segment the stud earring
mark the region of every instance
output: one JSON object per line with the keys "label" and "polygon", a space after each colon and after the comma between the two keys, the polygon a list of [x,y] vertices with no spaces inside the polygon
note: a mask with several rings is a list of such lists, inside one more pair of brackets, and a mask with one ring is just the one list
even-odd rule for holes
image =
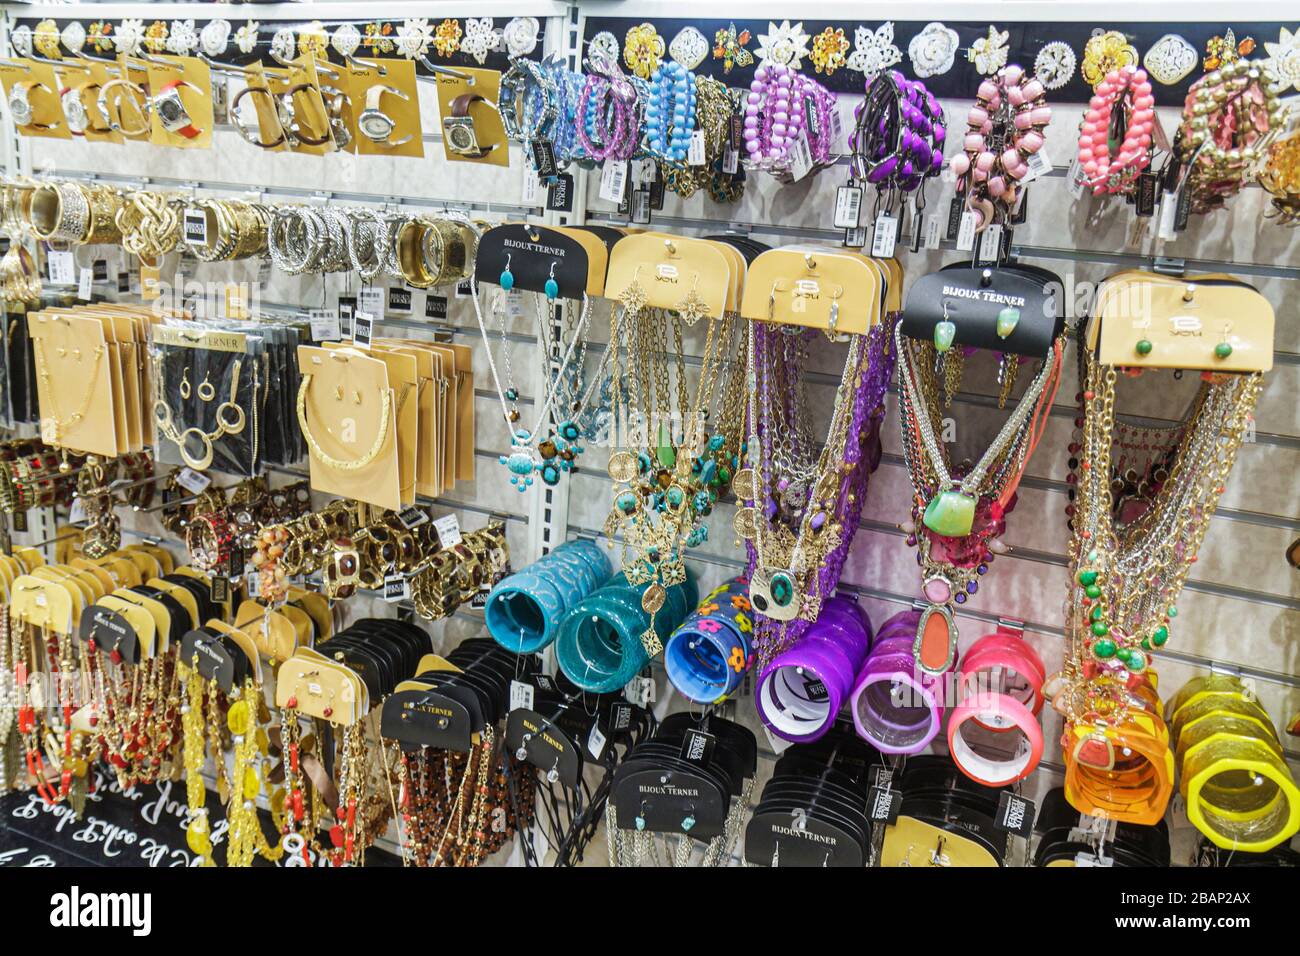
{"label": "stud earring", "polygon": [[179,387],[179,391],[182,399],[189,400],[191,393],[191,384],[188,378],[189,367],[185,367],[182,380]]}
{"label": "stud earring", "polygon": [[513,288],[514,282],[514,277],[511,271],[511,254],[507,253],[507,261],[499,277],[499,284],[504,291],[509,291]]}
{"label": "stud earring", "polygon": [[215,388],[211,383],[207,372],[205,372],[205,379],[199,385],[196,390],[200,399],[205,402],[211,402],[215,397]]}
{"label": "stud earring", "polygon": [[362,405],[362,396],[360,391],[354,391],[353,399],[355,405]]}
{"label": "stud earring", "polygon": [[775,298],[777,290],[777,282],[774,280],[769,295],[768,318],[769,322],[774,320],[775,308]]}
{"label": "stud earring", "polygon": [[336,386],[335,393],[335,397],[337,401],[342,401],[344,396],[344,391],[343,386],[340,384]]}
{"label": "stud earring", "polygon": [[550,268],[549,277],[544,286],[544,291],[548,300],[554,301],[558,297],[559,289],[558,283],[554,277],[555,270],[557,262],[553,260]]}
{"label": "stud earring", "polygon": [[1148,356],[1153,350],[1153,345],[1152,341],[1146,338],[1141,338],[1136,342],[1135,349],[1138,356]]}

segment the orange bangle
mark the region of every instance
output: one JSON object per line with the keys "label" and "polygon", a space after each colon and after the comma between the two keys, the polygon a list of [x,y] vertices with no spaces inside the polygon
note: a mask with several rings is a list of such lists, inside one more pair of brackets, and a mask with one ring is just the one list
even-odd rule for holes
{"label": "orange bangle", "polygon": [[1158,716],[1138,711],[1129,713],[1126,721],[1118,726],[1079,724],[1068,727],[1065,737],[1065,792],[1070,804],[1083,813],[1136,824],[1153,825],[1162,818],[1173,791],[1174,759],[1169,747],[1167,730]]}

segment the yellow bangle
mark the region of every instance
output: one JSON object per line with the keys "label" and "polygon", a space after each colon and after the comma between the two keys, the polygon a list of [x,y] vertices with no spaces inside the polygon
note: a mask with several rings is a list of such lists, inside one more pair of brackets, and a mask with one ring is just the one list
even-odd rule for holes
{"label": "yellow bangle", "polygon": [[1184,759],[1181,790],[1186,804],[1189,821],[1218,847],[1249,852],[1265,852],[1290,839],[1300,828],[1300,793],[1287,766],[1269,745],[1258,739],[1249,739],[1223,734],[1211,734],[1208,738],[1189,748]]}
{"label": "yellow bangle", "polygon": [[1218,674],[1208,674],[1190,679],[1175,693],[1166,706],[1165,713],[1168,720],[1172,721],[1175,713],[1199,695],[1206,693],[1227,693],[1246,694],[1247,689],[1240,679],[1234,676]]}
{"label": "yellow bangle", "polygon": [[1207,692],[1195,695],[1172,714],[1169,724],[1173,738],[1177,740],[1183,729],[1195,720],[1213,713],[1220,713],[1252,718],[1258,721],[1271,726],[1271,719],[1258,703],[1240,694],[1225,692]]}

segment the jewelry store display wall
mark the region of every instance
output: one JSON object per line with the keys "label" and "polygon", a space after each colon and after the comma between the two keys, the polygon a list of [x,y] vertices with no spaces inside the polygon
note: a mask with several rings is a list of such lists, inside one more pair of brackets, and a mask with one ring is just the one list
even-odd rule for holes
{"label": "jewelry store display wall", "polygon": [[[286,766],[283,792],[249,790],[229,820],[224,861],[363,861],[367,845],[444,865],[821,865],[830,860],[787,831],[834,832],[836,865],[1047,865],[1109,855],[1118,865],[1204,863],[1215,847],[1271,851],[1300,825],[1300,22],[1237,20],[1157,7],[1148,22],[1119,5],[1057,12],[1052,20],[1000,21],[996,4],[947,5],[961,16],[927,17],[918,7],[867,18],[835,2],[810,21],[779,7],[709,4],[697,19],[584,4],[494,3],[489,17],[452,2],[403,3],[403,17],[360,20],[332,4],[220,9],[133,4],[130,17],[89,7],[8,8],[6,182],[38,184],[0,275],[8,302],[47,298],[26,320],[40,415],[16,407],[25,372],[9,363],[13,437],[41,438],[52,490],[10,529],[13,548],[57,535],[77,487],[87,556],[160,545],[202,573],[228,564],[233,529],[206,518],[181,528],[160,506],[103,508],[116,471],[94,470],[145,451],[151,407],[157,468],[202,471],[223,489],[263,474],[274,489],[309,481],[324,522],[284,509],[258,535],[229,618],[236,631],[258,614],[237,600],[249,577],[271,603],[284,602],[282,644],[268,625],[261,666],[213,671],[193,654],[239,641],[218,627],[194,631],[178,669],[149,671],[151,681],[185,687],[175,728],[189,786],[225,731],[248,741],[207,782],[225,802],[248,768],[270,757],[238,728],[254,706],[339,722],[333,807],[306,795],[319,792],[313,746],[288,728],[274,743]],[[344,693],[355,686],[375,713],[369,732],[305,703],[315,661],[290,628],[330,600]],[[1281,794],[1250,826],[1216,818],[1215,729],[1237,735],[1256,783]],[[1030,842],[987,825],[978,838],[935,851],[935,820],[969,815],[1006,824],[998,787],[1036,805],[1038,831]],[[709,805],[648,805],[634,796],[665,753],[699,774]],[[482,731],[445,747],[398,750],[444,732],[411,712],[433,688]],[[1108,803],[1105,762],[1149,755],[1158,800]],[[140,374],[176,400],[141,406],[114,371],[138,340],[148,368]],[[150,76],[152,126],[136,94],[90,73],[120,55]],[[973,706],[942,690],[956,672],[1021,682]],[[799,817],[807,779],[833,780],[844,817]],[[447,515],[473,555],[475,582],[448,588]],[[671,417],[611,448],[612,407]],[[1124,529],[1147,506],[1176,548],[1133,547]],[[252,797],[271,804],[290,831],[278,846],[259,836]],[[89,298],[132,305],[139,313],[101,318],[59,316]],[[134,750],[115,750],[120,769],[145,786],[162,777]],[[473,383],[454,409],[437,406],[420,382]],[[337,402],[365,434],[340,445],[331,416]],[[207,329],[148,320],[159,308],[200,314]],[[444,819],[469,812],[482,832],[449,840]],[[76,368],[91,391],[57,390],[49,370]],[[212,857],[211,822],[187,829],[188,849]],[[82,70],[99,95],[47,96]],[[58,479],[59,448],[99,456]],[[67,327],[93,328],[98,349],[77,351]],[[425,654],[451,662],[456,679],[433,681]],[[987,747],[990,732],[1016,728],[1018,748]],[[1174,318],[1157,329],[1132,317],[1141,306]],[[903,688],[914,695],[903,717],[882,712]],[[69,780],[46,783],[41,797],[72,799]],[[78,649],[52,636],[53,657],[72,664]],[[351,359],[324,339],[364,343]]]}

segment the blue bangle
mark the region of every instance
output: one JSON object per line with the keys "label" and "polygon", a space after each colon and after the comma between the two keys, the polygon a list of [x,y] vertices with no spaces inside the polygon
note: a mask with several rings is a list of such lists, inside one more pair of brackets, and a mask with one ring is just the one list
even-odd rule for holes
{"label": "blue bangle", "polygon": [[562,545],[522,571],[508,576],[494,587],[485,605],[485,623],[490,635],[502,646],[517,653],[531,653],[546,647],[556,639],[559,624],[566,613],[599,587],[609,577],[609,562],[593,542],[576,541]]}
{"label": "blue bangle", "polygon": [[731,695],[740,687],[745,673],[753,662],[752,639],[753,626],[748,595],[748,578],[740,576],[725,583],[704,597],[698,606],[672,634],[665,646],[665,667],[670,681],[676,689],[691,701],[699,703],[715,703]]}

